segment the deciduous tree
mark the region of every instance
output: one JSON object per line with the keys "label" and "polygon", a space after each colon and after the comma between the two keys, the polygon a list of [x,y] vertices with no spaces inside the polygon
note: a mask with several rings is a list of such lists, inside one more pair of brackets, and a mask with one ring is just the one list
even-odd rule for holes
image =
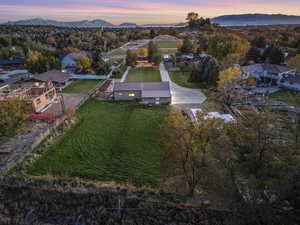
{"label": "deciduous tree", "polygon": [[300,54],[297,55],[289,60],[288,62],[288,66],[291,68],[298,69],[296,70],[300,71]]}
{"label": "deciduous tree", "polygon": [[136,62],[137,58],[137,54],[131,50],[129,49],[128,48],[126,55],[126,65],[129,66],[134,66]]}
{"label": "deciduous tree", "polygon": [[182,175],[188,187],[188,191],[189,195],[193,196],[198,185],[206,183],[207,179],[211,176],[213,163],[211,155],[212,153],[212,143],[217,139],[218,135],[219,120],[209,119],[204,119],[203,115],[199,115],[198,122],[197,124],[193,124],[190,120],[183,116],[180,111],[172,111],[169,116],[166,124],[163,128],[163,132],[164,142],[168,150],[162,162],[162,166],[166,166],[174,172]]}
{"label": "deciduous tree", "polygon": [[78,72],[81,73],[91,73],[91,69],[93,61],[92,60],[89,56],[85,55],[82,55],[77,58]]}
{"label": "deciduous tree", "polygon": [[26,104],[24,101],[16,99],[9,99],[6,101],[0,101],[0,137],[2,136],[6,136],[13,135],[24,123],[27,117],[25,113],[26,113]]}

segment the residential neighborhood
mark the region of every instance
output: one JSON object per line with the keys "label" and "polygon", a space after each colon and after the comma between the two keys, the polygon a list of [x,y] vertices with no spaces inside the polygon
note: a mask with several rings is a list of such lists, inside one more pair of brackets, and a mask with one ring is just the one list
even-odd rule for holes
{"label": "residential neighborhood", "polygon": [[[216,22],[224,20],[205,17],[196,12],[185,12],[185,23],[173,24],[148,24],[140,25],[128,22],[117,25],[101,20],[75,22],[35,19],[0,24],[0,224],[143,224],[176,224],[249,225],[298,224],[300,220],[298,213],[299,208],[300,142],[300,27],[299,23],[285,24],[249,24],[237,25],[238,19],[225,16],[236,23],[232,25],[223,25]],[[259,15],[245,14],[249,17],[247,21]]]}

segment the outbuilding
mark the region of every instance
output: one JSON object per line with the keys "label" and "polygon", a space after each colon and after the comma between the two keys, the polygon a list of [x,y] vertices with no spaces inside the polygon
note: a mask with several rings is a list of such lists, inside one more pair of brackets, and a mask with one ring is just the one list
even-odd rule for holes
{"label": "outbuilding", "polygon": [[171,95],[170,86],[169,82],[117,82],[114,86],[113,92],[114,96],[114,99],[118,101],[130,101],[134,100],[138,101],[143,104],[171,104]]}

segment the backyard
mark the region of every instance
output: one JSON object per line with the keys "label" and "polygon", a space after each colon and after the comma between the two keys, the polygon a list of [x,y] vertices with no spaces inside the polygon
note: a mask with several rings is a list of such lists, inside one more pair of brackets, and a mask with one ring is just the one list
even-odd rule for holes
{"label": "backyard", "polygon": [[45,175],[50,172],[55,175],[69,176],[105,181],[111,181],[130,182],[136,185],[145,185],[156,186],[160,177],[160,160],[165,150],[160,141],[160,127],[167,113],[168,108],[162,107],[146,108],[142,106],[134,104],[102,102],[95,100],[90,100],[82,106],[78,112],[80,120],[78,125],[59,139],[55,145],[53,146],[36,161],[25,170],[25,174],[30,175]]}
{"label": "backyard", "polygon": [[189,77],[189,73],[185,72],[186,73],[178,72],[169,72],[170,77],[173,82],[183,87],[190,88],[199,88],[201,87],[199,83],[188,82]]}
{"label": "backyard", "polygon": [[[158,48],[177,48],[176,44],[181,41],[167,40],[158,40],[160,41],[156,41],[156,42],[158,46]],[[146,48],[148,45],[148,44],[142,47]]]}
{"label": "backyard", "polygon": [[63,89],[63,93],[87,93],[92,89],[100,82],[103,82],[100,80],[77,80],[75,81],[65,88]]}
{"label": "backyard", "polygon": [[270,99],[276,101],[281,101],[285,102],[290,105],[295,106],[296,106],[300,107],[300,96],[298,92],[296,92],[288,90],[280,90],[280,91],[273,93],[269,95]]}
{"label": "backyard", "polygon": [[160,71],[152,68],[138,68],[130,70],[125,81],[126,82],[160,82],[161,80],[161,78]]}

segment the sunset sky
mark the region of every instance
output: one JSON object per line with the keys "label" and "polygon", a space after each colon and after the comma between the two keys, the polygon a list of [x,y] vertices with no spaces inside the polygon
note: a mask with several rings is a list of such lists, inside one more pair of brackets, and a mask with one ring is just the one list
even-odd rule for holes
{"label": "sunset sky", "polygon": [[29,19],[37,17],[67,21],[99,19],[103,19],[115,24],[126,22],[134,22],[139,24],[152,23],[175,23],[184,21],[187,13],[191,11],[198,12],[201,16],[208,17],[212,17],[229,14],[258,13],[277,13],[293,15],[300,15],[300,0],[208,0],[0,0],[0,22],[12,21],[22,19]]}

